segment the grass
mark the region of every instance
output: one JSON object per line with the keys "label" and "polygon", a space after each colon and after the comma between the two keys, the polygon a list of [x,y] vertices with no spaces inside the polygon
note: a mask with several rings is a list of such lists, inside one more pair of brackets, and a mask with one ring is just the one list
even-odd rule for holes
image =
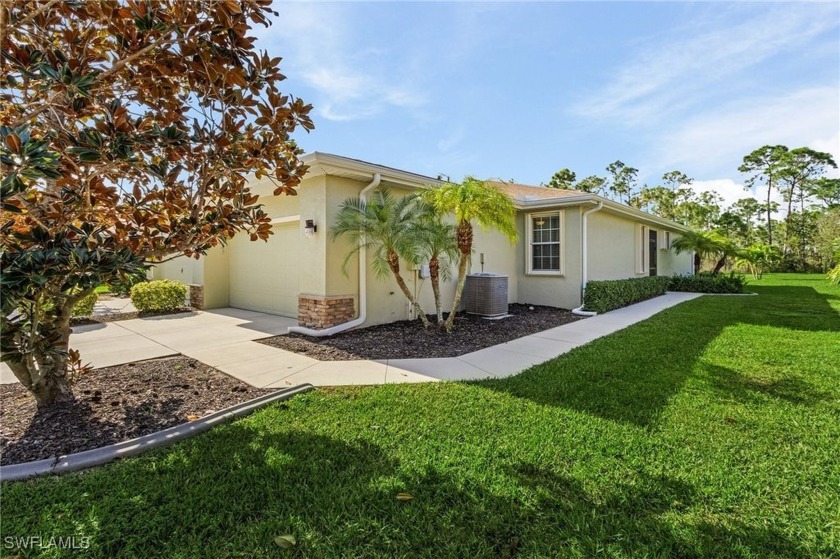
{"label": "grass", "polygon": [[95,292],[98,294],[103,294],[110,293],[110,287],[107,285],[100,285],[95,288]]}
{"label": "grass", "polygon": [[[769,275],[749,286],[759,297],[701,297],[509,379],[479,382],[317,390],[174,447],[83,474],[2,486],[2,536],[89,536],[91,544],[84,557],[598,557],[839,557],[840,548],[840,287],[828,285],[821,276]],[[298,539],[294,548],[285,552],[273,542],[285,533]],[[41,556],[62,556],[60,550],[48,549]],[[406,502],[395,498],[402,491],[414,497]]]}

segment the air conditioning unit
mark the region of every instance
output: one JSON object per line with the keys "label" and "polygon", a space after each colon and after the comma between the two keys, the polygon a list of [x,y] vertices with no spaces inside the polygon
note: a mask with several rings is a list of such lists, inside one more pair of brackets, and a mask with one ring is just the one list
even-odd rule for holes
{"label": "air conditioning unit", "polygon": [[508,276],[486,273],[467,275],[464,291],[465,309],[468,314],[474,314],[487,317],[505,316],[508,312]]}

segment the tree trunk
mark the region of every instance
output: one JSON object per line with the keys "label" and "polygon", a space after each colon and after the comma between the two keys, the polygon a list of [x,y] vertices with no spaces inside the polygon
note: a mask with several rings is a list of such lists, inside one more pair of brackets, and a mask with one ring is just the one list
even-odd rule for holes
{"label": "tree trunk", "polygon": [[458,278],[457,282],[451,310],[444,325],[445,331],[450,332],[454,327],[454,320],[458,310],[460,303],[467,273],[467,265],[468,267],[470,253],[465,254],[462,252],[459,262]]}
{"label": "tree trunk", "polygon": [[72,399],[73,395],[68,376],[68,347],[71,331],[69,319],[73,307],[65,314],[66,318],[60,318],[52,329],[59,339],[55,346],[59,351],[46,352],[40,348],[35,348],[23,356],[23,360],[19,362],[7,362],[14,375],[34,396],[38,406],[49,405],[58,401]]}
{"label": "tree trunk", "polygon": [[399,257],[396,253],[390,252],[388,254],[388,263],[397,283],[404,295],[408,300],[415,312],[421,320],[424,328],[428,328],[430,324],[424,312],[407,286],[400,273],[399,261]]}
{"label": "tree trunk", "polygon": [[720,271],[724,266],[726,262],[726,255],[724,255],[720,257],[720,258],[717,262],[714,269],[713,268],[712,276],[717,276]]}
{"label": "tree trunk", "polygon": [[694,274],[697,275],[699,274],[701,267],[702,261],[701,257],[699,253],[695,251],[694,254]]}
{"label": "tree trunk", "polygon": [[772,179],[768,180],[767,205],[766,209],[767,213],[767,221],[768,241],[768,245],[772,245],[772,233],[771,210],[771,205]]}
{"label": "tree trunk", "polygon": [[791,217],[794,193],[794,185],[791,185],[789,193],[787,203],[786,225],[784,233],[782,254],[787,255],[789,252],[789,245],[791,222]]}
{"label": "tree trunk", "polygon": [[444,321],[443,317],[441,301],[439,279],[440,267],[439,258],[435,255],[430,258],[429,267],[430,280],[434,296],[436,311],[436,324],[441,327]]}
{"label": "tree trunk", "polygon": [[449,332],[453,329],[455,317],[458,311],[465,283],[466,275],[472,249],[473,237],[473,229],[471,225],[468,221],[460,221],[457,227],[457,242],[460,253],[458,277],[456,288],[450,313],[444,325],[446,331]]}

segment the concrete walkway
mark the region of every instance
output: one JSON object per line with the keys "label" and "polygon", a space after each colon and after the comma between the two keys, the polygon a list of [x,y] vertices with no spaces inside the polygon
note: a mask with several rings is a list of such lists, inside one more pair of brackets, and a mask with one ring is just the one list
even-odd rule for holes
{"label": "concrete walkway", "polygon": [[[689,293],[669,293],[662,296],[598,316],[581,320],[457,357],[449,358],[337,361],[320,361],[295,353],[257,343],[253,340],[286,333],[289,326],[296,324],[294,319],[239,309],[227,309],[122,321],[75,328],[70,344],[82,353],[82,360],[100,367],[182,353],[257,387],[285,387],[308,383],[318,386],[363,385],[497,378],[514,375],[529,367],[566,353],[572,349],[646,319],[667,308],[700,296]],[[0,370],[1,382],[16,382],[4,364]]]}

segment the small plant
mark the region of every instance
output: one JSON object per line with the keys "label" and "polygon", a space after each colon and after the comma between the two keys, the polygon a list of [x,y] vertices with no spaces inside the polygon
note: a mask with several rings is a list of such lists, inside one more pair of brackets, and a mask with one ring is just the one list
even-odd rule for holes
{"label": "small plant", "polygon": [[744,288],[746,284],[746,280],[744,276],[733,272],[728,275],[720,275],[702,274],[694,276],[682,276],[676,275],[670,278],[669,291],[721,294],[737,294],[744,293]]}
{"label": "small plant", "polygon": [[132,302],[139,312],[156,312],[173,311],[184,307],[187,293],[187,286],[179,282],[165,279],[140,283],[133,286],[130,293]]}
{"label": "small plant", "polygon": [[94,291],[83,298],[74,305],[72,316],[75,318],[87,317],[91,315],[98,298],[98,294]]}
{"label": "small plant", "polygon": [[[98,299],[98,293],[93,291],[81,299],[74,305],[71,316],[74,318],[82,318],[90,316],[93,312],[95,304]],[[46,311],[50,311],[55,307],[51,301],[45,301],[42,308]]]}
{"label": "small plant", "polygon": [[671,279],[663,276],[652,276],[651,277],[620,279],[622,280],[591,281],[587,283],[584,295],[584,310],[603,313],[664,294],[668,288]]}
{"label": "small plant", "polygon": [[749,271],[754,279],[761,279],[764,273],[779,262],[781,259],[781,255],[776,247],[765,244],[755,244],[740,251],[735,262],[736,266]]}
{"label": "small plant", "polygon": [[110,282],[108,286],[110,291],[114,295],[129,295],[133,286],[147,281],[144,276],[132,275],[127,275],[124,279],[120,279]]}

